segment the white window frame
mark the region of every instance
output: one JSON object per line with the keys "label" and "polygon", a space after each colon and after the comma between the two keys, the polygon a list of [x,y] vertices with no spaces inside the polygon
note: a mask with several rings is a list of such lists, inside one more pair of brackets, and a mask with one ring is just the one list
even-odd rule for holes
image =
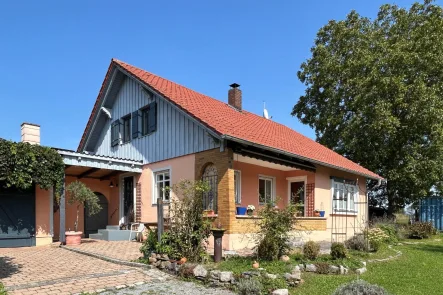
{"label": "white window frame", "polygon": [[[334,214],[338,214],[357,215],[358,213],[358,208],[357,204],[359,195],[359,190],[357,185],[350,184],[343,181],[337,181],[333,179],[331,181],[331,197],[332,211]],[[336,192],[335,187],[336,185],[343,186],[343,190],[346,197],[346,208],[341,208],[340,204],[338,209],[333,206],[335,201],[339,204],[339,202],[345,202],[341,200],[334,200],[334,197]],[[354,203],[354,208],[351,208],[351,199]],[[351,191],[351,187],[353,190],[353,196]]]}
{"label": "white window frame", "polygon": [[239,170],[234,170],[234,174],[238,177],[234,178],[235,179],[234,186],[235,204],[241,204],[241,171]]}
{"label": "white window frame", "polygon": [[258,184],[257,182],[258,188],[257,186],[258,194],[258,199],[259,205],[265,205],[267,201],[265,197],[265,203],[260,202],[259,189],[259,184],[260,180],[271,180],[272,185],[271,192],[271,199],[270,201],[274,202],[276,199],[276,178],[271,176],[263,175],[259,175],[258,180]]}
{"label": "white window frame", "polygon": [[[172,185],[172,170],[170,166],[153,170],[152,171],[152,196],[152,204],[155,205],[157,204],[157,177],[156,177],[158,174],[168,172],[169,174],[169,182],[171,187]],[[163,195],[163,201],[166,202],[170,202],[172,197],[171,193],[169,196],[169,201],[165,201]],[[162,181],[165,182],[165,180]]]}

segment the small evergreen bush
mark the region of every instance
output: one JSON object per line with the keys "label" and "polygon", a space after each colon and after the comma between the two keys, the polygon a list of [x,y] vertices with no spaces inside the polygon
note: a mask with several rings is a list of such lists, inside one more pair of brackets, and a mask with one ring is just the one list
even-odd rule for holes
{"label": "small evergreen bush", "polygon": [[370,284],[362,280],[356,280],[358,281],[353,281],[353,282],[342,285],[336,289],[332,295],[389,295],[389,293],[383,288],[379,286]]}
{"label": "small evergreen bush", "polygon": [[315,264],[316,266],[316,272],[319,274],[329,274],[329,270],[330,266],[327,262],[320,262]]}
{"label": "small evergreen bush", "polygon": [[368,249],[368,244],[363,234],[357,234],[344,242],[345,246],[347,249],[361,251],[367,251]]}
{"label": "small evergreen bush", "polygon": [[383,244],[389,239],[389,237],[382,229],[378,228],[371,228],[366,231],[371,249],[374,251],[378,251]]}
{"label": "small evergreen bush", "polygon": [[398,235],[397,233],[398,231],[395,225],[391,224],[380,224],[376,226],[385,232],[384,233],[388,236],[386,240],[384,241],[390,244],[398,242]]}
{"label": "small evergreen bush", "polygon": [[4,285],[0,282],[0,295],[7,295],[8,294],[5,288],[4,289]]}
{"label": "small evergreen bush", "polygon": [[262,285],[257,279],[253,278],[251,279],[241,278],[238,282],[237,286],[238,294],[241,295],[260,295],[262,290]]}
{"label": "small evergreen bush", "polygon": [[309,241],[305,243],[303,247],[303,254],[306,259],[315,260],[318,256],[320,252],[320,246],[317,242],[311,241]]}
{"label": "small evergreen bush", "polygon": [[333,242],[331,246],[331,252],[330,252],[332,259],[342,259],[347,257],[347,252],[344,244],[343,243]]}
{"label": "small evergreen bush", "polygon": [[416,238],[420,239],[429,238],[434,234],[436,234],[436,230],[431,222],[417,222],[410,225],[409,230],[409,237],[412,238]]}

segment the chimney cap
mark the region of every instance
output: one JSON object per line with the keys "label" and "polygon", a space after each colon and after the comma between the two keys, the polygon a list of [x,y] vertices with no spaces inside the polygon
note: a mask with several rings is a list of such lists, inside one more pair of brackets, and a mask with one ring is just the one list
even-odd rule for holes
{"label": "chimney cap", "polygon": [[41,126],[38,124],[32,123],[24,122],[21,124],[21,128],[23,125],[29,125],[39,127]]}
{"label": "chimney cap", "polygon": [[234,83],[229,86],[233,88],[234,88],[234,89],[239,87],[240,85],[236,83]]}

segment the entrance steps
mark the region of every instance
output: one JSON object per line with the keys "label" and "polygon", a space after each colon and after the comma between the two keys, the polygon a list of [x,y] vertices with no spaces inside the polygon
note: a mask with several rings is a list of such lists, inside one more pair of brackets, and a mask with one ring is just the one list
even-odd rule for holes
{"label": "entrance steps", "polygon": [[129,239],[130,234],[131,236],[131,240],[136,238],[136,232],[130,232],[130,230],[120,230],[118,225],[109,225],[104,229],[99,229],[97,234],[89,234],[89,238],[92,239],[110,241],[128,241]]}

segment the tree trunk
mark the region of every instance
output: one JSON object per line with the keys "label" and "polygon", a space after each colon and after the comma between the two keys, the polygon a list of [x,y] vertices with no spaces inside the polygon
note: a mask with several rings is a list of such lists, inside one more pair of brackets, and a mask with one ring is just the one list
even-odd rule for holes
{"label": "tree trunk", "polygon": [[74,227],[74,231],[76,232],[78,231],[78,227],[79,213],[79,209],[80,205],[78,205],[77,208],[77,212],[76,219]]}

